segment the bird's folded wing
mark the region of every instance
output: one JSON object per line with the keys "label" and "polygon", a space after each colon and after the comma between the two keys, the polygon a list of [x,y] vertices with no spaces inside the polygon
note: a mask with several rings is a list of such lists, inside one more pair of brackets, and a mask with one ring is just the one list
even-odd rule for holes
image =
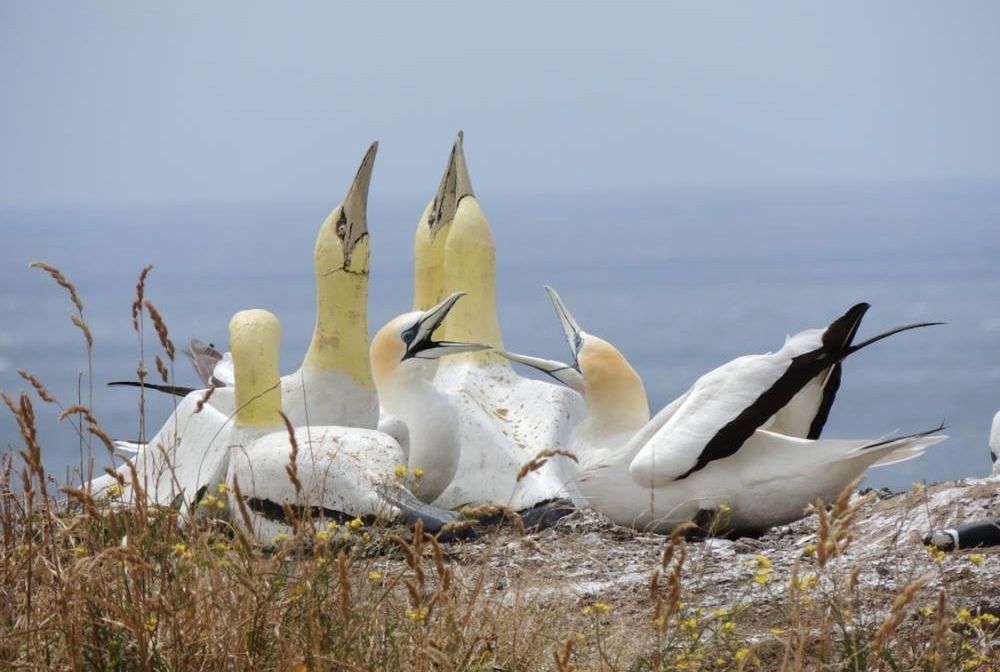
{"label": "bird's folded wing", "polygon": [[766,411],[761,403],[761,397],[771,390],[787,369],[791,358],[781,351],[772,354],[741,357],[718,368],[699,379],[659,429],[652,434],[637,453],[630,466],[630,473],[636,482],[646,487],[657,487],[686,476],[714,460],[732,455],[755,430],[766,426],[776,411]]}

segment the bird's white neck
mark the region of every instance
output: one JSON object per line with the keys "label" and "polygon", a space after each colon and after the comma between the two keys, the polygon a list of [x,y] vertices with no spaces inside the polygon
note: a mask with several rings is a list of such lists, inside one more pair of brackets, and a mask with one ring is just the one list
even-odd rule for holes
{"label": "bird's white neck", "polygon": [[422,469],[423,475],[414,482],[413,490],[415,495],[424,501],[434,501],[451,482],[457,470],[460,454],[460,439],[458,429],[458,416],[448,397],[425,379],[421,368],[413,367],[409,370],[400,371],[379,386],[380,401],[385,412],[397,417],[407,425],[410,440],[408,467]]}

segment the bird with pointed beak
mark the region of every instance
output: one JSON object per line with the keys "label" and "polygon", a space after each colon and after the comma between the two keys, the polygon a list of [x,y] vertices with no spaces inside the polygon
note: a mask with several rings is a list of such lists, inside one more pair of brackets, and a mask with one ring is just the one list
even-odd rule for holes
{"label": "bird with pointed beak", "polygon": [[[437,503],[444,507],[493,502],[525,510],[561,497],[580,501],[572,481],[572,470],[566,457],[554,456],[536,470],[518,474],[542,450],[566,447],[572,426],[582,418],[585,407],[579,395],[571,390],[518,376],[504,358],[490,350],[453,356],[441,362],[433,376],[434,386],[451,398],[457,411],[462,453],[456,477]],[[423,310],[453,291],[466,291],[469,297],[455,309],[444,330],[445,338],[455,341],[482,343],[501,350],[503,346],[496,306],[495,271],[496,252],[489,224],[473,192],[463,149],[464,135],[458,133],[436,195],[428,205],[418,225],[415,239],[414,307]]]}
{"label": "bird with pointed beak", "polygon": [[[367,206],[369,189],[378,145],[375,141],[368,149],[344,198],[328,215],[319,229],[314,250],[314,268],[316,291],[316,320],[308,349],[299,369],[281,378],[282,408],[294,426],[309,424],[375,428],[379,421],[378,398],[371,375],[368,351],[367,306],[370,263],[370,238],[367,225]],[[220,387],[232,384],[232,360],[196,339],[186,350],[204,384]],[[141,383],[145,387],[184,396],[192,392],[192,388]],[[224,412],[234,410],[224,406],[226,395],[212,396],[213,403]],[[136,386],[141,384],[133,381],[118,381],[108,384]]]}
{"label": "bird with pointed beak", "polygon": [[703,376],[684,394],[651,419],[642,380],[614,345],[582,330],[554,290],[547,288],[573,354],[572,364],[509,353],[509,358],[540,370],[582,393],[587,403],[587,418],[574,430],[569,447],[579,456],[577,482],[588,503],[621,524],[667,532],[682,522],[716,520],[717,531],[753,533],[800,518],[818,497],[829,501],[869,466],[911,459],[947,437],[928,432],[881,441],[813,439],[779,433],[775,426],[796,427],[807,434],[821,425],[833,399],[823,389],[832,379],[831,369],[849,355],[887,336],[931,323],[901,326],[856,345],[851,342],[868,304],[859,304],[825,329],[803,331],[789,338],[784,347],[773,354],[740,357]]}

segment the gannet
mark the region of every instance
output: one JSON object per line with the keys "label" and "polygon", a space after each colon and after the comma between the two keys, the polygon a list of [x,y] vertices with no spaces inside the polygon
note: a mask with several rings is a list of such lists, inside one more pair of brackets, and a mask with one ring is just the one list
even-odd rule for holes
{"label": "gannet", "polygon": [[[320,227],[314,250],[314,267],[316,286],[316,320],[310,344],[299,370],[281,377],[282,408],[295,427],[309,424],[375,428],[379,422],[378,399],[371,376],[368,355],[367,309],[370,250],[367,216],[368,194],[378,143],[374,141],[365,155],[344,200],[333,209]],[[227,386],[232,384],[232,364],[228,355],[221,354],[209,344],[194,339],[185,351],[205,385]],[[191,392],[192,388],[145,383],[145,387],[182,396]],[[140,385],[131,380],[110,385]]]}
{"label": "gannet", "polygon": [[[809,330],[792,336],[778,353],[738,358],[700,378],[691,389],[650,420],[647,399],[641,379],[622,354],[611,344],[582,330],[554,291],[549,291],[574,353],[573,364],[513,354],[508,357],[537,368],[582,392],[587,404],[588,416],[573,432],[569,448],[578,455],[578,484],[588,503],[621,524],[666,531],[686,520],[703,520],[714,512],[728,511],[721,523],[727,531],[751,533],[800,518],[816,497],[829,501],[869,466],[912,458],[947,437],[924,433],[884,440],[818,440],[790,436],[761,428],[775,424],[782,405],[768,412],[761,405],[785,403],[828,368],[869,344],[917,324],[895,329],[857,345],[843,346],[845,322],[855,332],[862,308],[857,306],[824,330]],[[733,428],[733,418],[756,424],[745,437]],[[795,417],[797,425],[808,428],[812,424]],[[804,402],[795,413],[803,413]]]}
{"label": "gannet", "polygon": [[994,416],[991,428],[989,443],[991,460],[993,464],[993,473],[1000,476],[1000,411]]}
{"label": "gannet", "polygon": [[953,527],[934,529],[923,536],[923,544],[947,551],[1000,546],[1000,519],[987,519],[973,522]]}
{"label": "gannet", "polygon": [[[482,345],[433,340],[432,335],[462,295],[457,292],[426,311],[415,311],[396,317],[377,332],[370,349],[374,378],[386,409],[407,426],[410,439],[408,449],[387,434],[373,429],[338,426],[313,426],[293,428],[297,450],[295,473],[302,490],[296,494],[288,472],[292,446],[287,429],[269,433],[243,448],[237,448],[229,464],[227,483],[238,483],[250,516],[254,534],[264,542],[289,529],[282,507],[286,503],[300,511],[309,506],[317,517],[339,520],[380,514],[395,515],[382,503],[377,486],[392,480],[399,465],[407,467],[406,488],[422,502],[434,501],[451,481],[458,464],[460,447],[455,412],[448,398],[424,379],[423,367],[445,355],[484,349]],[[238,506],[234,488],[229,488],[230,507]],[[438,512],[442,524],[454,517],[448,512]],[[242,519],[233,514],[233,521],[242,528]]]}
{"label": "gannet", "polygon": [[[518,376],[503,357],[494,352],[482,351],[441,360],[433,384],[457,403],[462,450],[458,473],[437,504],[448,508],[467,503],[499,502],[521,511],[553,498],[578,496],[572,486],[572,471],[564,457],[555,457],[517,482],[518,470],[542,450],[566,447],[572,427],[583,417],[584,407],[581,397],[572,390]],[[415,240],[415,307],[422,308],[444,293],[468,291],[468,298],[456,307],[443,335],[451,341],[483,343],[496,348],[503,348],[495,301],[495,249],[489,224],[474,195],[462,147],[463,135],[459,132],[438,191],[419,224]]]}
{"label": "gannet", "polygon": [[[277,349],[280,338],[280,326],[276,317],[266,310],[254,309],[237,312],[229,323],[230,345],[236,376],[233,387],[215,389],[209,396],[206,390],[189,393],[155,436],[146,444],[138,447],[132,462],[148,502],[163,505],[174,505],[179,499],[185,510],[202,496],[205,488],[223,482],[233,446],[247,443],[280,425],[280,393],[278,387]],[[116,470],[126,481],[121,501],[133,504],[136,491],[132,485],[132,469],[126,464]],[[116,481],[107,475],[92,482],[91,488],[97,495],[106,492]]]}

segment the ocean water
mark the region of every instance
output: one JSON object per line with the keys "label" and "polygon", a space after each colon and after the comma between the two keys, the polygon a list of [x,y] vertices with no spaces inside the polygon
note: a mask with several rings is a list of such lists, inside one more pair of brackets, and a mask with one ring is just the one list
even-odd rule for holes
{"label": "ocean water", "polygon": [[[944,421],[951,439],[917,460],[868,471],[868,485],[908,488],[912,482],[985,475],[990,467],[986,444],[991,419],[1000,403],[1000,186],[940,184],[784,189],[683,189],[571,194],[479,194],[493,228],[498,257],[498,305],[508,349],[560,359],[567,354],[542,284],[555,285],[585,330],[613,341],[643,376],[654,412],[686,389],[702,373],[737,356],[777,349],[787,333],[825,325],[859,300],[872,303],[860,337],[906,322],[940,320],[948,325],[901,334],[851,358],[824,436],[859,439],[929,429]],[[314,312],[311,251],[317,228],[341,194],[291,203],[181,203],[78,208],[0,209],[0,387],[15,394],[26,387],[15,371],[20,367],[35,373],[65,405],[90,397],[83,338],[69,320],[71,306],[65,292],[27,262],[38,258],[58,265],[78,287],[95,338],[93,407],[96,416],[116,438],[134,438],[138,434],[137,391],[103,386],[107,380],[134,378],[139,344],[129,316],[136,278],[143,264],[155,264],[146,291],[165,318],[178,349],[192,336],[225,345],[228,319],[235,310],[260,306],[276,312],[283,323],[283,369],[296,369],[310,338]],[[374,247],[369,316],[372,330],[411,306],[412,236],[428,195],[382,195],[375,184],[368,219]],[[35,402],[47,469],[62,479],[81,459],[80,443],[69,421],[58,422],[58,408]],[[154,394],[147,402],[147,430],[155,431],[173,408],[170,399]],[[20,437],[8,412],[0,408],[0,451],[20,449]],[[178,384],[196,384],[195,374],[180,356],[175,371]],[[146,336],[147,354],[159,351],[151,329]],[[96,469],[107,461],[102,447],[94,447]]]}

